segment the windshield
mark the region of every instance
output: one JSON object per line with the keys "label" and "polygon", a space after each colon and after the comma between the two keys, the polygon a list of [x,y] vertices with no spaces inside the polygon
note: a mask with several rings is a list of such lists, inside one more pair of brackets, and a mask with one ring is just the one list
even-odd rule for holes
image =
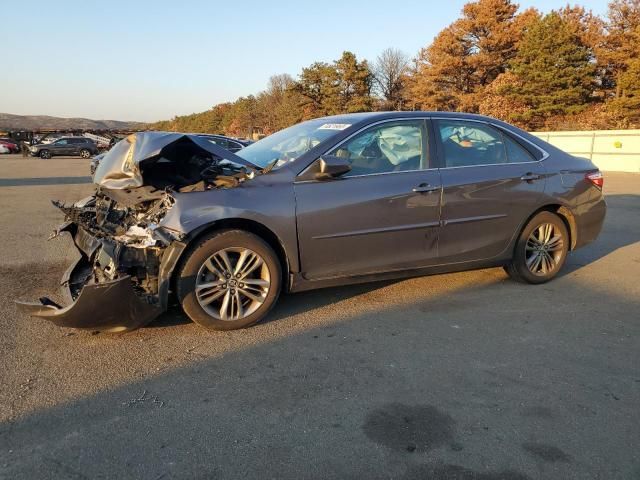
{"label": "windshield", "polygon": [[312,148],[350,126],[350,124],[336,123],[330,123],[325,119],[318,119],[304,122],[275,133],[236,152],[238,156],[262,168],[266,167],[276,161],[274,168],[278,168],[287,163],[295,160]]}

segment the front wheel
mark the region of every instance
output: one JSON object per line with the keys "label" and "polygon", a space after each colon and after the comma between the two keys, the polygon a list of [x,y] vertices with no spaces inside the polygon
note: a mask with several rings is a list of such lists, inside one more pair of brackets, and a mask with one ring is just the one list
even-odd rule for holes
{"label": "front wheel", "polygon": [[535,215],[523,229],[517,242],[512,260],[505,268],[506,272],[515,280],[526,283],[538,284],[547,282],[555,277],[563,266],[566,259],[569,247],[569,237],[567,227],[559,216],[553,213],[545,211]]}
{"label": "front wheel", "polygon": [[215,330],[231,330],[250,326],[258,322],[271,310],[280,293],[282,273],[279,261],[273,249],[258,236],[242,230],[223,230],[203,238],[188,255],[181,268],[177,282],[177,292],[178,298],[186,314],[195,322],[204,327]]}
{"label": "front wheel", "polygon": [[51,154],[49,150],[41,150],[39,154],[40,158],[45,159],[49,159],[51,158]]}

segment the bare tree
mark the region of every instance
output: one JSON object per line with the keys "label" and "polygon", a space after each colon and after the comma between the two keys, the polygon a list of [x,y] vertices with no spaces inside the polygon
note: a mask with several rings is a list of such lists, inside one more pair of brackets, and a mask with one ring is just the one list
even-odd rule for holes
{"label": "bare tree", "polygon": [[402,109],[402,100],[403,80],[409,69],[409,57],[402,51],[392,48],[387,48],[377,57],[373,71],[374,76],[375,92],[385,100],[386,108],[397,109]]}
{"label": "bare tree", "polygon": [[284,73],[271,76],[269,79],[266,91],[268,94],[275,95],[282,95],[286,90],[292,86],[295,82],[292,76],[288,74]]}

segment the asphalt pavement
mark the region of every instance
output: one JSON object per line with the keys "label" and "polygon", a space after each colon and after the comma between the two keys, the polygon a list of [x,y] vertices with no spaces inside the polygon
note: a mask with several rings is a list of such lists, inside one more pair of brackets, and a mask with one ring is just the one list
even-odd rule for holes
{"label": "asphalt pavement", "polygon": [[525,479],[640,479],[640,174],[606,173],[605,190],[609,209],[604,229],[598,241],[571,254],[560,277],[544,286],[514,284],[500,268],[314,291],[285,296],[265,322],[247,330],[228,332],[205,332],[175,308],[147,327],[127,334],[99,334],[56,327],[46,321],[24,317],[15,310],[13,298],[35,299],[56,289],[59,278],[76,255],[67,238],[45,239],[62,218],[49,199],[76,200],[92,192],[86,159],[26,159],[0,155],[0,424],[0,479],[70,478],[169,479],[175,478],[520,480]]}

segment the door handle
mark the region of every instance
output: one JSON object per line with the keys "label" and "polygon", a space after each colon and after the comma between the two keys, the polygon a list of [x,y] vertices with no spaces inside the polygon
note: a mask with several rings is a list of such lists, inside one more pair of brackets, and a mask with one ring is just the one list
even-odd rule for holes
{"label": "door handle", "polygon": [[524,175],[520,177],[520,180],[529,182],[532,181],[537,180],[541,178],[540,175],[529,172]]}
{"label": "door handle", "polygon": [[415,187],[411,190],[416,193],[427,193],[439,190],[441,188],[438,186],[432,186],[427,183],[423,183]]}

